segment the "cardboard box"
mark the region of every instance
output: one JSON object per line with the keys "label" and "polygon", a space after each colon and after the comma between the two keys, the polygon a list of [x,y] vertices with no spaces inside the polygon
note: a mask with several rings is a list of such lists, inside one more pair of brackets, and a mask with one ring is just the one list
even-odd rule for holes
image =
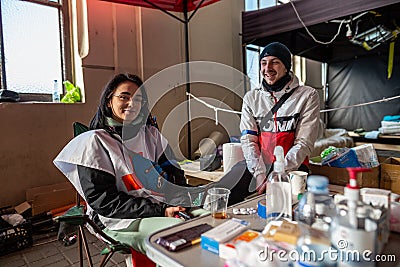
{"label": "cardboard box", "polygon": [[[340,168],[310,164],[309,167],[312,175],[320,175],[328,177],[330,185],[331,184],[345,186],[349,181],[349,176],[348,172],[346,168]],[[357,181],[358,186],[361,187],[379,188],[380,172],[380,166],[371,168],[371,172],[366,172],[358,174]]]}
{"label": "cardboard box", "polygon": [[395,193],[400,194],[400,158],[396,158],[392,157],[385,160],[385,161],[381,163],[381,169],[380,173],[381,179],[380,188],[390,190]]}
{"label": "cardboard box", "polygon": [[27,189],[26,194],[26,199],[32,206],[32,215],[34,216],[44,212],[46,212],[65,206],[72,204],[76,202],[76,192],[73,186],[68,182],[38,187]]}
{"label": "cardboard box", "polygon": [[21,214],[27,211],[32,208],[30,204],[26,201],[22,203],[14,207],[14,208],[16,212],[16,213]]}

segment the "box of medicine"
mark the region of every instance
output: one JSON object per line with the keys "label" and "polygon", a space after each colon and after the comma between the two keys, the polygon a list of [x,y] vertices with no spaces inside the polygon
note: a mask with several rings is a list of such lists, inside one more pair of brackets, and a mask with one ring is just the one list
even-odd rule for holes
{"label": "box of medicine", "polygon": [[206,232],[201,235],[201,246],[202,248],[218,255],[219,255],[219,245],[230,240],[239,235],[243,232],[248,229],[250,223],[247,221],[234,218],[226,221],[212,229]]}

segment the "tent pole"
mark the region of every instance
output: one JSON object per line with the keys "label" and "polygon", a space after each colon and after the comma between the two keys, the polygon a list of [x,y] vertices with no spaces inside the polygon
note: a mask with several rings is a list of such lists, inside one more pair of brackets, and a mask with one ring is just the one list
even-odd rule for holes
{"label": "tent pole", "polygon": [[[190,84],[189,63],[189,46],[188,25],[189,22],[188,17],[188,0],[184,0],[183,10],[184,18],[184,24],[185,46],[185,50],[186,72],[186,92],[190,94]],[[188,132],[187,136],[188,140],[188,159],[191,159],[192,150],[191,147],[191,116],[190,99],[189,95],[186,95],[187,106],[188,118],[187,128]]]}
{"label": "tent pole", "polygon": [[157,9],[166,14],[183,23],[185,23],[185,21],[171,13],[149,0],[142,0],[146,3],[150,5],[154,8]]}
{"label": "tent pole", "polygon": [[[0,88],[4,88],[4,89],[8,88],[5,86],[7,85],[6,80],[6,76],[5,65],[3,65],[5,61],[3,59],[2,62],[0,65],[0,73],[1,71],[0,80]],[[2,59],[6,58],[4,56],[4,46],[1,44],[5,44],[4,43],[3,34],[3,27],[1,22],[0,24],[0,38],[3,39],[3,40],[0,41],[0,58]],[[0,5],[0,23],[2,20],[2,18],[1,13],[2,15],[1,8],[1,3]]]}

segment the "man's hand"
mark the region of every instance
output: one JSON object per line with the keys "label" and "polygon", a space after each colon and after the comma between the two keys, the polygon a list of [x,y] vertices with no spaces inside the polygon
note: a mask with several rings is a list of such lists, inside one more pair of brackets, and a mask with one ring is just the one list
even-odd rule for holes
{"label": "man's hand", "polygon": [[267,178],[265,174],[258,174],[256,178],[256,189],[259,195],[265,192],[266,188]]}
{"label": "man's hand", "polygon": [[180,211],[185,211],[185,208],[183,207],[177,206],[179,207],[170,207],[166,208],[165,213],[165,217],[174,217],[176,213],[178,213]]}

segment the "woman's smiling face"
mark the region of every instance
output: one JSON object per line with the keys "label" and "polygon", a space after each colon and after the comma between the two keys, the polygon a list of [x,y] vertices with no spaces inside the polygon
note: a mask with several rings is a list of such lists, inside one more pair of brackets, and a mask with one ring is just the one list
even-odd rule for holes
{"label": "woman's smiling face", "polygon": [[121,123],[129,123],[136,119],[140,112],[142,105],[143,97],[141,91],[137,89],[140,88],[135,83],[128,81],[122,83],[117,87],[113,93],[111,98],[107,106],[112,109],[112,115],[113,119]]}

